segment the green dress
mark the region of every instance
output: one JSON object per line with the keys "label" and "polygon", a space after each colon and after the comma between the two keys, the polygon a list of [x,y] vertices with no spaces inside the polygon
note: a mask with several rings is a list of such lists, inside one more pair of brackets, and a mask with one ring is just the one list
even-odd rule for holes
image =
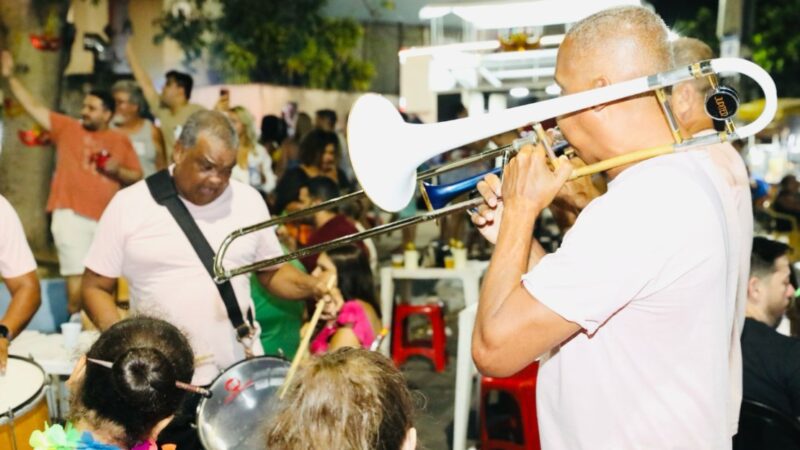
{"label": "green dress", "polygon": [[[302,327],[305,302],[301,301],[281,299],[267,292],[259,282],[255,274],[250,277],[251,294],[255,307],[255,317],[261,328],[260,339],[264,350],[264,354],[270,356],[282,356],[289,360],[293,359],[300,342],[300,328]],[[306,273],[302,264],[296,260],[289,262],[299,270]]]}

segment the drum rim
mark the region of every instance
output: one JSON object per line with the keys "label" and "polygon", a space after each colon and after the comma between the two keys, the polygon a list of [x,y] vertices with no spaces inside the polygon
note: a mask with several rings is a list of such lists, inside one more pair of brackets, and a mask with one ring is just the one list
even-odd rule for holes
{"label": "drum rim", "polygon": [[[255,356],[257,357],[243,359],[231,365],[217,375],[208,385],[209,389],[224,375],[231,370],[239,366],[255,360],[270,359],[280,361],[290,365],[290,361],[279,356],[269,355]],[[208,399],[204,397],[199,401],[195,411],[195,423],[198,436],[202,444],[205,448],[209,448],[200,421],[201,417],[201,411]]]}
{"label": "drum rim", "polygon": [[[42,366],[35,362],[33,359],[22,356],[10,354],[7,358],[12,359],[18,359],[32,364],[42,373],[43,379],[43,383],[33,395],[17,406],[11,409],[14,417],[28,411],[30,407],[36,406],[44,395],[47,382],[47,375]],[[0,426],[7,424],[11,419],[8,414],[8,411],[0,411]]]}

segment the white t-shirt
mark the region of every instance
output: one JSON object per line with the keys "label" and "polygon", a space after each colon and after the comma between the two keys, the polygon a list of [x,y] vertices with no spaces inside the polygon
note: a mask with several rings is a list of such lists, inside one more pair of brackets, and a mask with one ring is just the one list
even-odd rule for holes
{"label": "white t-shirt", "polygon": [[546,256],[523,278],[524,287],[538,300],[569,321],[579,324],[584,329],[549,354],[540,364],[536,402],[543,449],[702,449],[731,448],[727,407],[731,391],[729,383],[732,324],[734,320],[735,294],[730,288],[727,238],[729,228],[721,195],[730,196],[730,191],[718,191],[718,176],[706,152],[693,152],[664,156],[636,164],[621,173],[609,185],[608,192],[591,203],[580,215],[557,252]]}
{"label": "white t-shirt", "polygon": [[33,271],[37,268],[35,260],[27,242],[22,225],[18,216],[10,203],[2,196],[0,196],[0,275],[4,278],[14,278],[28,273]]}
{"label": "white t-shirt", "polygon": [[[233,179],[249,185],[265,193],[269,193],[276,187],[277,179],[272,169],[272,160],[265,147],[256,143],[255,152],[248,153],[248,169],[241,168],[237,163],[232,170],[231,179]],[[263,173],[264,179],[263,184],[261,177]]]}
{"label": "white t-shirt", "polygon": [[[731,195],[723,196],[731,241],[729,264],[729,283],[736,283],[728,288],[736,290],[735,312],[732,325],[730,356],[730,383],[731,391],[728,408],[729,433],[732,437],[738,430],[738,423],[742,394],[742,373],[741,336],[745,319],[745,308],[747,300],[747,286],[749,278],[753,235],[753,221],[752,202],[749,179],[745,164],[738,153],[729,142],[708,146],[707,152],[720,177],[715,179],[720,190],[728,189]],[[706,135],[715,132],[710,129],[695,136]]]}
{"label": "white t-shirt", "polygon": [[[100,220],[95,237],[85,262],[86,267],[101,275],[114,278],[124,276],[129,281],[132,310],[167,320],[180,328],[188,337],[195,353],[202,363],[195,368],[194,383],[207,384],[222,370],[244,358],[243,347],[237,340],[216,286],[200,261],[189,241],[167,209],[154,201],[144,180],[116,193]],[[207,205],[199,206],[183,201],[212,248],[216,251],[224,238],[236,229],[267,220],[269,213],[261,197],[253,188],[233,180],[221,196]],[[225,267],[230,268],[281,255],[282,251],[273,228],[240,237],[232,243],[225,257]],[[230,279],[244,318],[248,309],[253,308],[248,275]],[[255,354],[263,353],[259,340],[255,339]]]}

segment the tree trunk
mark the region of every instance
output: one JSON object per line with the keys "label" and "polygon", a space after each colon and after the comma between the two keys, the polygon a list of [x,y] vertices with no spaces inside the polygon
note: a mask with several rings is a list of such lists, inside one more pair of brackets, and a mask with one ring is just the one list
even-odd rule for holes
{"label": "tree trunk", "polygon": [[[2,143],[0,157],[0,192],[15,208],[23,224],[29,242],[38,259],[43,255],[52,255],[48,226],[49,221],[45,210],[55,159],[53,146],[25,146],[18,136],[20,131],[33,129],[38,125],[21,108],[9,90],[7,84],[3,83],[4,105]],[[63,24],[69,4],[68,0],[2,0],[0,4],[0,47],[9,50],[14,56],[17,68],[16,76],[44,105],[52,109],[57,106],[61,79],[63,56],[67,48],[63,40],[59,50],[41,50],[34,47],[30,35],[55,35],[63,39]]]}

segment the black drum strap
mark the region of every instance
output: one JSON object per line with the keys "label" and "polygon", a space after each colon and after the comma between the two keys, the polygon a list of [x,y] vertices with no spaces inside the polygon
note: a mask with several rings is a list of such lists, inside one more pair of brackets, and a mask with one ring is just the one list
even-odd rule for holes
{"label": "black drum strap", "polygon": [[[207,272],[213,281],[213,261],[215,253],[183,202],[179,198],[173,179],[168,170],[164,169],[153,174],[145,179],[146,183],[153,198],[158,204],[166,207],[180,227],[189,241]],[[252,326],[253,322],[252,312],[249,308],[247,314],[248,323],[245,323],[232,286],[229,280],[222,283],[215,283],[224,304],[229,320],[236,331],[237,337],[240,341],[247,338],[251,338],[253,330]]]}

